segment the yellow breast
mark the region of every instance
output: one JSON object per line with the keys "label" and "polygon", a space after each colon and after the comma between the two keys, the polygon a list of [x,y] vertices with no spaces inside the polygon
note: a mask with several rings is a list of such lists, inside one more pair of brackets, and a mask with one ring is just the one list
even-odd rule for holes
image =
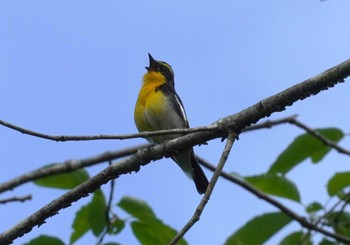
{"label": "yellow breast", "polygon": [[165,78],[162,74],[152,71],[145,74],[143,78],[143,84],[139,94],[138,99],[135,106],[134,117],[135,123],[139,131],[151,131],[158,130],[157,128],[153,128],[151,120],[155,120],[163,114],[164,106],[164,101],[165,99],[163,93],[156,88],[165,83]]}

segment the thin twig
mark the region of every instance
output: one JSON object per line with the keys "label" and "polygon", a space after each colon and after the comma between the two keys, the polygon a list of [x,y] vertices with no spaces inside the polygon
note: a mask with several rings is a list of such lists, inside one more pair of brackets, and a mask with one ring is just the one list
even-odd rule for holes
{"label": "thin twig", "polygon": [[297,115],[293,115],[284,118],[273,120],[267,120],[263,122],[259,123],[258,123],[247,128],[242,131],[242,133],[260,129],[271,128],[274,126],[281,124],[290,123],[291,121],[296,119]]}
{"label": "thin twig", "polygon": [[25,195],[27,196],[15,197],[14,197],[3,199],[0,200],[0,204],[5,204],[11,202],[24,202],[28,200],[31,200],[32,199],[32,195]]}
{"label": "thin twig", "polygon": [[243,130],[242,133],[244,132],[248,132],[254,130],[266,128],[270,128],[277,125],[285,123],[288,123],[296,126],[302,129],[314,137],[319,140],[324,144],[334,149],[339,153],[344,154],[350,156],[350,151],[340,146],[334,142],[328,139],[321,134],[316,130],[313,129],[296,119],[296,115],[276,120],[268,120],[264,122],[254,125],[251,126]]}
{"label": "thin twig", "polygon": [[191,218],[186,224],[177,234],[170,242],[169,245],[175,245],[200,218],[201,215],[206,205],[209,200],[217,181],[229,155],[236,137],[238,135],[234,132],[229,132],[227,140],[219,162],[217,166],[211,179],[207,189],[204,195]]}
{"label": "thin twig", "polygon": [[[105,212],[106,225],[105,229],[100,236],[100,237],[98,240],[97,245],[102,244],[103,241],[105,236],[110,230],[111,224],[111,220],[109,214],[111,210],[114,193],[115,181],[115,179],[112,179],[110,182],[110,188],[109,197]],[[109,160],[109,166],[113,165],[112,164],[111,160],[110,162]]]}
{"label": "thin twig", "polygon": [[295,119],[291,119],[290,122],[291,124],[295,125],[309,133],[311,135],[315,137],[320,140],[320,141],[326,145],[331,147],[340,153],[350,156],[350,151],[343,148],[338,145],[332,141],[328,139],[315,130],[312,129],[307,126],[299,121]]}
{"label": "thin twig", "polygon": [[103,140],[120,140],[136,138],[144,138],[161,135],[168,134],[187,134],[197,132],[201,132],[206,131],[215,130],[215,126],[210,125],[208,126],[192,128],[188,129],[186,128],[182,128],[165,130],[151,131],[147,131],[139,133],[132,134],[114,135],[108,135],[100,134],[102,135],[79,136],[57,135],[51,135],[38,132],[23,128],[0,119],[0,125],[9,128],[27,135],[58,142],[75,141],[80,141]]}
{"label": "thin twig", "polygon": [[[221,172],[221,176],[227,180],[231,182],[236,184],[254,195],[259,198],[269,203],[274,206],[280,210],[288,216],[299,223],[302,227],[319,232],[338,241],[343,242],[350,245],[350,239],[335,233],[326,230],[310,222],[305,218],[299,215],[281,203],[256,189],[243,180],[224,172]],[[198,157],[197,158],[201,164],[207,168],[212,171],[216,171],[216,168],[203,159]]]}
{"label": "thin twig", "polygon": [[340,199],[328,210],[312,224],[316,225],[320,224],[322,220],[336,210],[337,207],[342,204],[343,201],[345,201],[345,202],[343,206],[344,208],[345,206],[350,200],[350,193],[348,193],[344,199]]}

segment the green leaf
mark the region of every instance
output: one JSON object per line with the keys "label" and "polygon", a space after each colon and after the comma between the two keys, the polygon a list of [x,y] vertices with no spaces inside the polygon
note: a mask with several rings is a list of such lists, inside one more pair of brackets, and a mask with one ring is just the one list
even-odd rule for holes
{"label": "green leaf", "polygon": [[73,224],[72,229],[73,227],[73,232],[70,238],[70,244],[72,244],[82,237],[86,233],[91,230],[95,236],[100,235],[103,230],[106,226],[106,218],[105,214],[106,206],[105,198],[101,190],[98,190],[94,192],[91,202],[81,208],[76,214]]}
{"label": "green leaf", "polygon": [[[33,181],[35,184],[40,186],[53,188],[64,189],[71,189],[89,179],[89,174],[84,170],[80,169],[69,173],[66,173],[58,174],[46,177]],[[47,166],[43,168],[46,168],[50,166]]]}
{"label": "green leaf", "polygon": [[[161,221],[157,219],[152,219],[154,220],[140,221],[135,221],[131,223],[131,226],[134,233],[136,237],[142,245],[167,244],[174,238],[177,233],[176,230],[172,229],[170,226],[166,225]],[[176,244],[182,245],[186,245],[187,243],[182,239]]]}
{"label": "green leaf", "polygon": [[[271,173],[280,173],[285,174],[291,170],[294,167],[299,164],[306,159],[310,158],[313,163],[317,163],[332,149],[328,146],[327,146],[310,134],[306,133],[299,136],[278,156],[277,160],[273,163],[268,172]],[[343,132],[336,128],[317,129],[316,131],[329,140],[333,141],[334,143],[338,143],[344,136]]]}
{"label": "green leaf", "polygon": [[93,198],[89,205],[89,214],[88,218],[90,225],[92,231],[95,236],[99,236],[106,226],[106,203],[105,198],[101,190],[98,190],[94,192]]}
{"label": "green leaf", "polygon": [[340,172],[333,175],[333,176],[328,182],[327,186],[328,194],[331,196],[333,196],[337,194],[346,187],[349,187],[350,185],[350,172]]}
{"label": "green leaf", "polygon": [[316,212],[324,209],[322,205],[321,204],[317,202],[314,202],[310,204],[306,207],[306,211],[310,214],[310,213],[314,213]]}
{"label": "green leaf", "polygon": [[282,197],[298,202],[300,202],[300,196],[297,188],[295,184],[289,180],[284,176],[279,175],[275,174],[262,174],[264,175],[260,175],[244,177],[244,179],[256,188],[264,193],[276,196]]}
{"label": "green leaf", "polygon": [[125,211],[134,217],[138,219],[143,220],[147,218],[154,218],[156,217],[153,211],[148,205],[147,203],[141,200],[132,197],[126,196],[121,199],[121,200],[117,205]]}
{"label": "green leaf", "polygon": [[313,244],[311,240],[310,239],[310,235],[304,233],[300,231],[301,232],[295,232],[290,234],[283,239],[279,244],[280,245],[297,245],[295,244],[302,245],[311,245]]}
{"label": "green leaf", "polygon": [[323,240],[318,244],[321,245],[340,245],[336,242],[334,242],[329,240],[325,238],[323,238]]}
{"label": "green leaf", "polygon": [[229,237],[225,243],[225,245],[253,245],[262,244],[268,240],[273,236],[280,230],[285,226],[292,221],[288,216],[281,212],[276,212],[272,213],[266,213],[260,216],[257,216],[252,219],[233,234]]}
{"label": "green leaf", "polygon": [[64,242],[59,239],[60,238],[44,235],[42,235],[34,239],[29,242],[24,244],[25,245],[48,245],[46,244],[55,245],[64,245]]}
{"label": "green leaf", "polygon": [[[133,216],[136,220],[131,223],[131,227],[136,237],[142,245],[167,244],[174,238],[177,233],[176,230],[165,224],[159,219],[157,218],[155,214],[146,202],[130,197],[124,197],[118,204],[118,206],[128,213]],[[181,239],[177,244],[183,245],[187,244],[185,240]]]}
{"label": "green leaf", "polygon": [[70,244],[72,244],[82,237],[84,234],[88,232],[90,228],[89,219],[89,205],[86,205],[80,208],[80,209],[76,214],[73,224],[72,229],[73,227],[73,231],[70,238]]}
{"label": "green leaf", "polygon": [[125,221],[119,218],[117,218],[111,223],[110,228],[108,232],[110,234],[117,234],[119,233],[124,229],[125,225]]}
{"label": "green leaf", "polygon": [[328,215],[327,215],[326,219],[328,220],[329,224],[334,230],[336,233],[346,237],[350,237],[350,213],[343,211],[345,212],[333,212]]}

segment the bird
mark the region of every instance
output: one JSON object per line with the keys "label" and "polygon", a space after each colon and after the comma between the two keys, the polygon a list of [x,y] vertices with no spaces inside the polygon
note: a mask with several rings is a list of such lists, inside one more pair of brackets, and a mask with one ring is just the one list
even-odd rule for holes
{"label": "bird", "polygon": [[[144,68],[148,71],[143,75],[142,84],[135,107],[134,114],[134,121],[139,132],[173,129],[178,128],[189,128],[189,125],[183,104],[175,90],[174,73],[172,68],[167,62],[155,60],[149,53],[149,66]],[[194,181],[197,190],[199,194],[204,194],[208,186],[208,180],[196,158],[192,146],[177,153],[171,157],[185,173],[188,177]],[[154,144],[159,144],[164,142],[182,136],[179,134],[170,134],[166,135],[153,136],[145,139]]]}

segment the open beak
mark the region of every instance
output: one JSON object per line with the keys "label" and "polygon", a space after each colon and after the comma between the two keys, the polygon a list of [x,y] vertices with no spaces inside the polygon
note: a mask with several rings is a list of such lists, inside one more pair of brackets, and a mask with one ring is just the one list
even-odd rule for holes
{"label": "open beak", "polygon": [[151,55],[151,54],[148,53],[149,59],[149,67],[145,67],[147,71],[154,70],[156,69],[158,63],[157,62]]}

